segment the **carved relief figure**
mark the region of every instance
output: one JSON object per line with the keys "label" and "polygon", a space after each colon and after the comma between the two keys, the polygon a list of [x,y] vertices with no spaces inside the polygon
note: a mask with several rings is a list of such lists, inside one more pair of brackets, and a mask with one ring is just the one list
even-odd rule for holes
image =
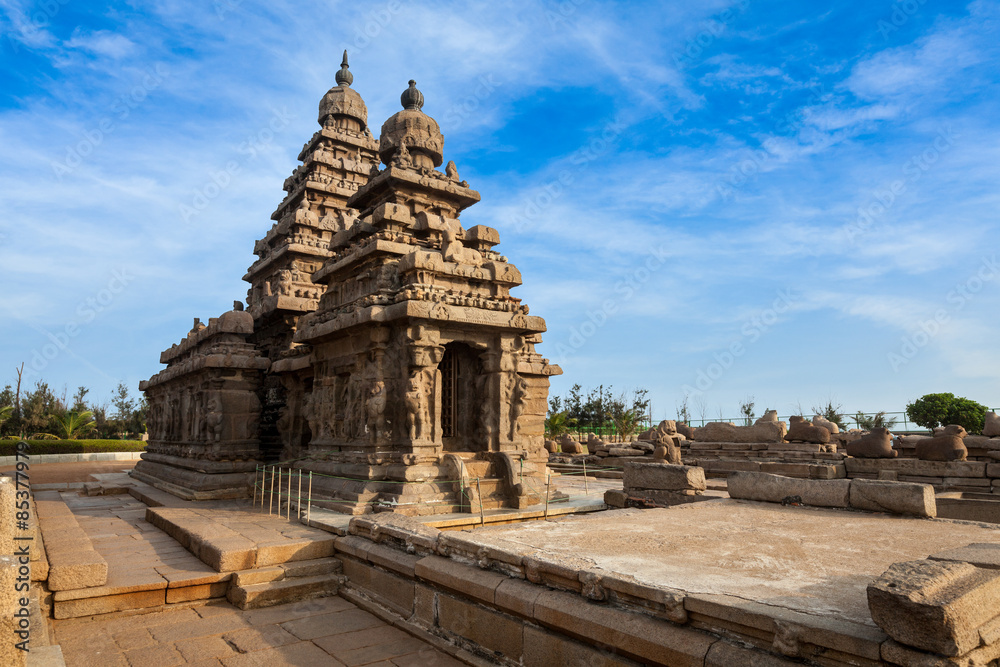
{"label": "carved relief figure", "polygon": [[410,440],[424,440],[427,434],[427,427],[429,423],[429,407],[427,398],[429,389],[426,374],[421,371],[415,371],[409,379],[405,396],[405,404],[407,415],[407,426]]}
{"label": "carved relief figure", "polygon": [[365,403],[365,407],[367,418],[367,423],[369,431],[373,440],[380,440],[383,434],[384,418],[384,414],[386,406],[386,399],[385,384],[381,381],[377,381],[372,388]]}
{"label": "carved relief figure", "polygon": [[221,438],[223,427],[223,417],[219,400],[215,398],[211,398],[208,404],[208,412],[205,418],[206,430],[209,440],[218,442]]}
{"label": "carved relief figure", "polygon": [[527,384],[523,378],[516,374],[512,389],[510,420],[510,439],[514,441],[520,430],[519,420],[524,411],[527,400]]}
{"label": "carved relief figure", "polygon": [[483,260],[482,256],[478,251],[465,247],[458,239],[457,233],[452,228],[448,228],[443,231],[442,252],[443,258],[447,261],[463,264],[467,264],[478,266],[482,264]]}
{"label": "carved relief figure", "polygon": [[483,373],[477,376],[475,380],[475,390],[480,402],[479,411],[479,428],[483,439],[488,447],[493,445],[498,417],[497,403],[493,399],[490,384],[491,375]]}
{"label": "carved relief figure", "polygon": [[310,429],[313,438],[318,438],[320,431],[320,426],[317,414],[315,403],[314,393],[305,394],[302,412],[303,418],[307,423]]}

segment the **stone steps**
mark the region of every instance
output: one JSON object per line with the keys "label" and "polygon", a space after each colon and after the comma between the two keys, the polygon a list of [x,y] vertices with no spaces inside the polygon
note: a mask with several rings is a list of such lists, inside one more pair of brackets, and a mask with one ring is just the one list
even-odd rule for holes
{"label": "stone steps", "polygon": [[226,598],[235,606],[241,609],[252,609],[308,599],[336,595],[340,586],[344,582],[342,562],[336,558],[331,557],[304,561],[300,561],[233,573],[233,577]]}

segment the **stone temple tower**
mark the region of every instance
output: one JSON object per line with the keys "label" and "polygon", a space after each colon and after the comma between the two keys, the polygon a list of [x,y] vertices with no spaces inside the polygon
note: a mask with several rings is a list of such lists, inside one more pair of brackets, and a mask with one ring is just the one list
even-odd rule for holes
{"label": "stone temple tower", "polygon": [[[311,281],[311,276],[331,255],[330,243],[335,233],[352,226],[358,213],[346,203],[367,181],[372,168],[378,161],[378,145],[367,126],[367,108],[360,95],[350,87],[353,82],[345,50],[340,71],[336,75],[336,85],[325,94],[319,105],[318,121],[321,127],[304,146],[298,158],[302,163],[283,184],[287,195],[271,216],[275,222],[264,238],[257,241],[253,251],[258,257],[243,278],[252,285],[248,291],[249,311],[254,320],[254,341],[263,355],[273,362],[290,352],[298,318],[316,309],[323,290]],[[275,459],[283,448],[276,428],[280,409],[286,399],[278,376],[269,375],[264,379],[260,435],[263,457]]]}
{"label": "stone temple tower", "polygon": [[[464,228],[460,213],[480,199],[450,161],[442,173],[444,138],[436,121],[423,112],[424,98],[412,80],[401,96],[402,109],[385,121],[377,142],[369,132],[365,103],[353,88],[346,55],[336,83],[320,102],[319,129],[298,156],[302,163],[285,182],[286,196],[274,213],[275,224],[254,249],[258,257],[244,278],[250,283],[249,312],[225,315],[209,325],[220,332],[194,332],[163,359],[186,359],[184,368],[167,369],[147,383],[152,409],[165,423],[184,406],[172,394],[174,384],[209,401],[215,396],[200,388],[199,357],[210,355],[221,340],[242,355],[232,387],[243,392],[232,416],[218,400],[206,409],[216,427],[196,417],[181,435],[166,430],[187,457],[198,460],[201,452],[233,451],[239,460],[219,468],[229,474],[210,483],[168,470],[178,457],[163,458],[142,472],[146,481],[171,480],[164,488],[218,488],[216,495],[237,494],[235,478],[256,463],[280,461],[314,473],[313,502],[350,513],[391,510],[418,516],[501,506],[524,507],[541,500],[547,459],[542,436],[550,376],[562,372],[535,351],[546,324],[509,292],[522,282],[518,269],[492,248],[500,242],[497,230],[481,225]],[[216,385],[236,372],[215,370]],[[151,431],[150,451],[158,448],[160,434]],[[227,448],[227,438],[239,435],[239,447]],[[235,427],[246,422],[253,432]]]}

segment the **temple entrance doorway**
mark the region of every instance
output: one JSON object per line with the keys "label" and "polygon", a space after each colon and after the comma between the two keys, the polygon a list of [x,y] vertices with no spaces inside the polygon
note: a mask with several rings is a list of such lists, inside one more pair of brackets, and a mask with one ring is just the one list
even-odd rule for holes
{"label": "temple entrance doorway", "polygon": [[445,351],[439,366],[441,374],[441,431],[444,450],[452,452],[468,452],[477,450],[474,436],[477,417],[475,412],[478,405],[475,378],[480,373],[478,354],[469,346],[462,343],[451,343],[445,346]]}

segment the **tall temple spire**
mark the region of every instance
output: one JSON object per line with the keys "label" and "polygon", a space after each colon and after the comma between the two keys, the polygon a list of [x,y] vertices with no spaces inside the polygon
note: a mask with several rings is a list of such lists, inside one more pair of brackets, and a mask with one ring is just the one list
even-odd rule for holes
{"label": "tall temple spire", "polygon": [[337,73],[335,79],[338,85],[343,86],[350,86],[353,82],[353,74],[349,71],[348,56],[346,48],[343,54],[343,58],[341,68]]}

